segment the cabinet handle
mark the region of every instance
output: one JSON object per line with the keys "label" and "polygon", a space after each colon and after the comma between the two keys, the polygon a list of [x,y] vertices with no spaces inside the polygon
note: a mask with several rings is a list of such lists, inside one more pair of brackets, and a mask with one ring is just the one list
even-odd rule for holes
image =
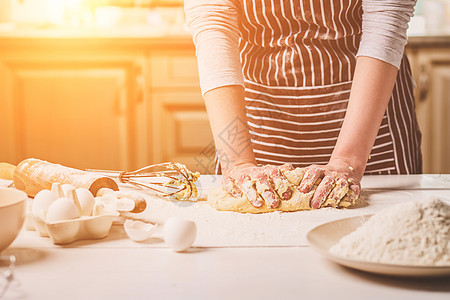
{"label": "cabinet handle", "polygon": [[424,102],[427,98],[429,87],[429,75],[427,69],[423,64],[421,67],[421,69],[419,74],[418,83],[418,88],[419,86],[418,92],[419,100],[420,102]]}

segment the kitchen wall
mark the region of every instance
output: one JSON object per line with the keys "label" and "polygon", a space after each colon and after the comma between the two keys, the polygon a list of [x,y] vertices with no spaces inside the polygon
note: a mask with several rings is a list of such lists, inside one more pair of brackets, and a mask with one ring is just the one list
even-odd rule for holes
{"label": "kitchen wall", "polygon": [[[0,160],[16,164],[20,161],[31,156],[80,168],[122,169],[131,170],[150,164],[170,160],[184,162],[191,168],[206,173],[213,172],[214,146],[202,97],[199,89],[195,53],[191,37],[185,29],[182,1],[74,0],[0,0],[0,106],[7,116],[0,118]],[[450,112],[450,37],[450,0],[419,0],[409,31],[410,39],[407,48],[417,86],[416,93],[418,117],[423,134],[424,171],[428,173],[450,173],[450,161],[447,157],[450,152],[450,123],[446,117]]]}
{"label": "kitchen wall", "polygon": [[409,34],[412,35],[436,34],[434,35],[450,34],[450,0],[418,0],[415,9],[415,15],[411,21],[409,25]]}
{"label": "kitchen wall", "polygon": [[169,26],[176,22],[183,22],[183,2],[179,0],[71,0],[0,0],[0,22],[10,22],[21,25],[52,26],[57,26],[77,28],[82,27],[103,27],[121,23],[141,25],[150,24],[157,26]]}
{"label": "kitchen wall", "polygon": [[[16,164],[27,157],[35,157],[79,168],[132,170],[146,165],[168,161],[178,161],[186,164],[192,169],[207,173],[212,173],[214,160],[214,147],[204,104],[200,91],[193,40],[184,27],[184,15],[181,1],[50,1],[24,0],[12,2],[10,18],[0,23],[0,105],[7,116],[0,119],[0,135],[2,142],[0,149],[0,160]],[[118,4],[121,6],[102,6],[106,2]]]}

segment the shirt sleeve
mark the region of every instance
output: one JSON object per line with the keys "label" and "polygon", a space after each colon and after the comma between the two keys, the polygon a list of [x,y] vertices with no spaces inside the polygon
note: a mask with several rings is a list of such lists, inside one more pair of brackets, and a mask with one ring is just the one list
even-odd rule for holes
{"label": "shirt sleeve", "polygon": [[245,86],[241,67],[239,49],[239,12],[238,5],[232,0],[185,0],[185,6],[186,22],[193,37],[197,56],[201,90],[203,95],[208,91],[222,86],[235,85]]}
{"label": "shirt sleeve", "polygon": [[408,23],[414,12],[414,7],[417,0],[362,0],[363,15],[362,16],[362,36],[357,56],[367,56],[379,59],[395,66],[399,69],[407,39],[406,31],[408,27]]}

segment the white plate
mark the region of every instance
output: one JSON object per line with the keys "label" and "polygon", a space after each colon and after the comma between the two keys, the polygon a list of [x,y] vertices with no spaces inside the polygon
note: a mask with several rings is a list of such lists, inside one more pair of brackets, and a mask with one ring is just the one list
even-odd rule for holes
{"label": "white plate", "polygon": [[337,244],[342,237],[350,233],[363,224],[368,220],[370,216],[361,216],[357,217],[352,217],[326,223],[316,227],[309,231],[306,238],[312,247],[332,261],[344,266],[355,269],[368,272],[385,275],[412,277],[447,276],[450,276],[450,266],[419,266],[401,265],[377,263],[349,259],[334,255],[329,250],[333,245]]}

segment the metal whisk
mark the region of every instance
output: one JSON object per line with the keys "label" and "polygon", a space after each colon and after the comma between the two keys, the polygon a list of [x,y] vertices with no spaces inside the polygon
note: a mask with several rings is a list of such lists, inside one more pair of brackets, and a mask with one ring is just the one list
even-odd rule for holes
{"label": "metal whisk", "polygon": [[[118,171],[96,170],[90,169],[86,171],[102,173],[109,177],[117,179],[123,183],[128,183],[140,188],[146,188],[154,191],[158,195],[166,197],[174,197],[178,200],[183,201],[196,201],[198,197],[198,190],[195,183],[200,176],[200,172],[191,172],[185,165],[178,163],[168,162],[166,163],[155,164],[133,171]],[[111,176],[110,173],[116,173],[117,175]],[[143,182],[142,179],[149,179]]]}

